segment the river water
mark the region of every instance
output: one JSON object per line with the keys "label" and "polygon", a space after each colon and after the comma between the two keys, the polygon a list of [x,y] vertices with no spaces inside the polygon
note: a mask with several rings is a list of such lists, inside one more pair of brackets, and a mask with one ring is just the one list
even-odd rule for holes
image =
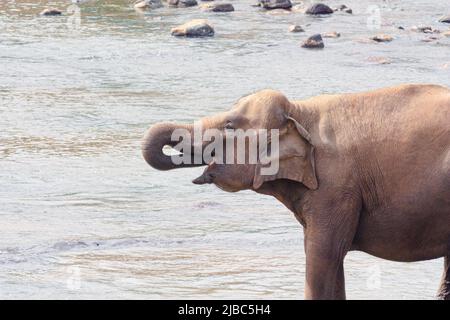
{"label": "river water", "polygon": [[[436,21],[444,13],[450,13],[449,1],[345,1],[355,14],[337,13],[329,17],[308,17],[301,13],[269,14],[251,6],[254,0],[232,1],[237,11],[224,14],[204,13],[197,8],[163,8],[143,13],[135,11],[127,0],[89,1],[74,5],[67,1],[1,0],[0,9],[0,298],[111,298],[302,298],[304,285],[303,230],[290,212],[274,199],[249,192],[225,193],[212,186],[195,186],[189,182],[201,172],[201,168],[161,172],[151,169],[140,156],[140,140],[147,127],[159,121],[189,121],[227,109],[242,95],[267,87],[281,90],[290,98],[300,99],[324,93],[361,91],[405,82],[450,84],[450,38],[441,37],[431,42],[422,42],[428,35],[407,31],[411,26],[425,24],[444,30],[448,27]],[[363,253],[351,252],[346,259],[347,296],[353,299],[434,298],[442,269],[442,260],[413,263],[388,262]],[[208,18],[216,28],[216,36],[206,39],[183,39],[170,36],[170,28],[194,18]],[[303,50],[299,43],[314,32],[338,31],[343,35],[337,39],[325,39],[325,50]],[[41,17],[37,14],[49,4],[65,12],[62,17]],[[373,43],[365,39],[377,33],[386,33],[395,37],[391,43]],[[301,24],[308,32],[294,34],[286,31],[291,23]],[[325,1],[332,6],[342,1]]]}

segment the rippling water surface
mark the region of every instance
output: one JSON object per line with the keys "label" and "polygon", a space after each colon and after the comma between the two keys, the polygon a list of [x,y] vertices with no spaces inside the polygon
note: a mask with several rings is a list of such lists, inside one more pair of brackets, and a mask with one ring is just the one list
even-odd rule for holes
{"label": "rippling water surface", "polygon": [[[329,17],[315,18],[299,13],[269,14],[251,6],[252,0],[232,1],[237,11],[220,15],[202,12],[197,7],[183,9],[163,8],[144,13],[136,12],[128,0],[88,1],[80,4],[80,20],[70,1],[3,0],[0,4],[0,298],[302,298],[304,285],[304,258],[301,228],[291,213],[275,200],[248,192],[229,194],[210,186],[193,186],[190,181],[203,169],[159,172],[149,168],[140,156],[140,139],[147,126],[162,120],[189,121],[227,109],[239,96],[267,87],[283,91],[288,97],[299,99],[324,93],[358,91],[407,82],[427,82],[450,85],[450,37],[423,43],[428,35],[399,30],[397,26],[430,25],[444,30],[447,26],[437,23],[439,16],[450,11],[448,1],[346,1],[355,14],[337,13]],[[433,298],[438,285],[442,260],[406,264],[384,261],[362,253],[351,252],[346,259],[347,296],[354,299],[381,298]],[[216,37],[205,39],[181,39],[170,36],[170,28],[194,18],[208,18],[216,28]],[[299,44],[308,34],[338,30],[343,35],[338,39],[325,39],[326,49],[318,51],[301,49]],[[49,4],[64,10],[62,17],[41,17],[37,14]],[[394,36],[394,42],[376,44],[365,40],[376,33],[387,33]],[[381,15],[380,30],[370,30],[371,15],[379,8]],[[286,30],[291,23],[302,24],[308,32],[293,35]],[[391,64],[376,63],[380,59],[387,59]],[[332,6],[342,1],[326,1]]]}

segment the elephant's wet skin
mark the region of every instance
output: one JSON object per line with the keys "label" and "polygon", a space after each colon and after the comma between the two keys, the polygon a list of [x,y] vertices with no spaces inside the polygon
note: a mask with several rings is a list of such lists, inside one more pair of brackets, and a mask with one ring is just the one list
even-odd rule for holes
{"label": "elephant's wet skin", "polygon": [[[271,174],[262,174],[262,163],[218,164],[211,162],[200,177],[193,181],[199,184],[212,183],[227,191],[251,190],[275,197],[291,210],[305,229],[306,277],[305,296],[309,299],[345,299],[344,262],[347,251],[360,250],[382,258],[397,261],[417,261],[445,257],[445,270],[438,297],[449,300],[450,273],[448,263],[450,246],[450,90],[444,87],[431,85],[403,85],[364,93],[319,96],[301,101],[290,101],[281,93],[271,90],[264,90],[240,99],[230,111],[200,120],[204,129],[279,129],[279,154],[269,159],[279,164],[279,170]],[[162,156],[162,145],[174,145],[168,138],[172,129],[190,127],[185,125],[159,124],[152,127],[143,142],[145,159],[155,168],[164,170],[182,167],[170,163],[170,157]]]}

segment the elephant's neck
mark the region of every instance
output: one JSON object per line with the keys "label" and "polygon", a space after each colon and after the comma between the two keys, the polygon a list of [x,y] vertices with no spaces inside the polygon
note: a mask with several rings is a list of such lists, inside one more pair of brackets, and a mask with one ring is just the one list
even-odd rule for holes
{"label": "elephant's neck", "polygon": [[265,182],[260,188],[255,191],[262,194],[270,195],[274,197],[285,205],[288,209],[294,213],[299,221],[303,224],[301,201],[308,190],[304,185],[298,182],[293,181],[285,179],[281,179],[273,181]]}

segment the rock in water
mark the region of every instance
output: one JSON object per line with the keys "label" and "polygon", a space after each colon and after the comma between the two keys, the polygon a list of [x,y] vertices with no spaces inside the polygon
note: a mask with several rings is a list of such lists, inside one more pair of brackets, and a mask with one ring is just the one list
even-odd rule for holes
{"label": "rock in water", "polygon": [[305,48],[324,48],[324,45],[323,40],[320,34],[315,34],[303,42],[302,47]]}
{"label": "rock in water", "polygon": [[345,4],[341,4],[343,5],[340,5],[334,8],[334,11],[340,11],[344,10],[348,8]]}
{"label": "rock in water", "polygon": [[305,30],[299,25],[290,25],[288,31],[289,29],[289,32],[297,33],[300,32],[304,32]]}
{"label": "rock in water", "polygon": [[292,8],[292,4],[290,0],[259,0],[259,2],[260,6],[267,10],[280,9],[288,9]]}
{"label": "rock in water", "polygon": [[379,57],[373,56],[368,58],[368,61],[371,62],[378,64],[384,65],[385,64],[390,64],[391,62],[392,61],[388,58],[384,57]]}
{"label": "rock in water", "polygon": [[190,7],[198,5],[197,1],[195,0],[168,0],[167,2],[169,6],[184,7]]}
{"label": "rock in water", "polygon": [[148,9],[152,9],[159,8],[163,6],[161,0],[144,0],[137,2],[134,6],[134,8],[144,10]]}
{"label": "rock in water", "polygon": [[58,16],[62,14],[63,13],[59,10],[54,8],[46,8],[48,9],[44,9],[40,14],[42,16]]}
{"label": "rock in water", "polygon": [[439,39],[439,37],[434,36],[430,36],[421,40],[423,42],[432,42]]}
{"label": "rock in water", "polygon": [[310,15],[314,15],[331,14],[334,12],[330,7],[324,4],[320,3],[315,3],[317,4],[314,4],[307,9],[305,13]]}
{"label": "rock in water", "polygon": [[201,7],[203,10],[211,12],[230,12],[234,11],[234,8],[232,4],[228,3],[210,3],[206,4],[203,4]]}
{"label": "rock in water", "polygon": [[345,12],[349,14],[352,14],[353,13],[351,8],[350,8],[343,4],[344,5],[337,6],[339,7],[334,8],[334,11],[341,11]]}
{"label": "rock in water", "polygon": [[378,42],[389,42],[393,40],[393,37],[392,37],[388,35],[381,34],[374,36],[370,38],[372,40]]}
{"label": "rock in water", "polygon": [[196,19],[179,26],[172,29],[170,33],[174,36],[199,37],[205,37],[214,35],[214,31],[213,27],[209,24],[207,20],[201,19]]}
{"label": "rock in water", "polygon": [[450,15],[448,15],[441,17],[439,20],[439,22],[446,23],[450,23]]}
{"label": "rock in water", "polygon": [[323,34],[322,37],[325,38],[338,38],[342,35],[339,33],[334,31],[332,32],[328,32]]}
{"label": "rock in water", "polygon": [[180,0],[178,6],[183,7],[190,7],[198,5],[197,1],[195,0]]}
{"label": "rock in water", "polygon": [[430,26],[413,26],[412,28],[411,26],[411,31],[417,32],[428,33],[440,33],[440,31],[439,30],[434,28]]}

